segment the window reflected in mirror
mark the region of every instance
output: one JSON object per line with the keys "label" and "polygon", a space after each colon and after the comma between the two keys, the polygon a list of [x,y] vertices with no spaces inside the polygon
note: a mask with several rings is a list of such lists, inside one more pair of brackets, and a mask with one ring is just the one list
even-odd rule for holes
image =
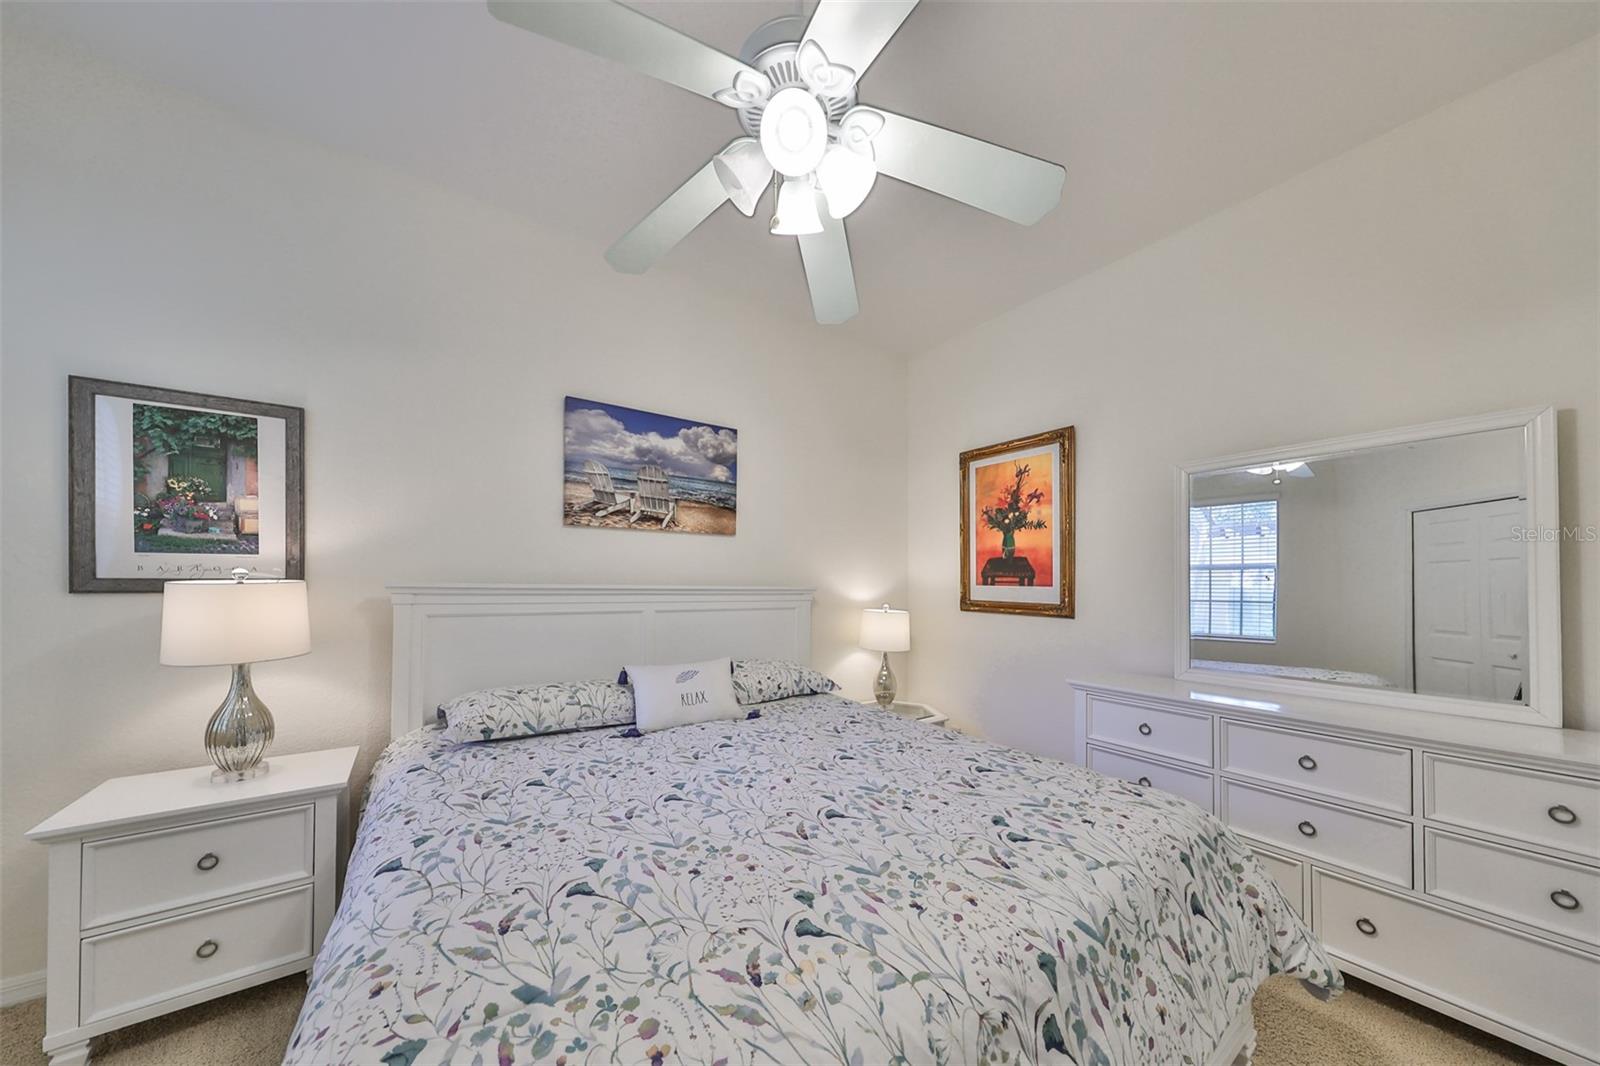
{"label": "window reflected in mirror", "polygon": [[1322,456],[1287,456],[1257,465],[1191,475],[1188,522],[1190,662],[1196,668],[1503,702],[1526,703],[1528,671],[1528,519],[1523,431],[1505,428]]}

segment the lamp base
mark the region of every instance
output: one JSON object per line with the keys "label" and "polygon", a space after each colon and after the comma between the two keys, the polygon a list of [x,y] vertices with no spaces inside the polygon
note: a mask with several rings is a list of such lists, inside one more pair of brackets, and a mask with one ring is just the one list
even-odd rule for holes
{"label": "lamp base", "polygon": [[891,670],[887,651],[882,656],[881,664],[874,684],[874,694],[876,701],[881,708],[888,709],[893,705],[897,692],[896,678]]}
{"label": "lamp base", "polygon": [[253,689],[249,664],[236,664],[228,693],[207,724],[205,735],[205,748],[216,769],[212,776],[213,782],[246,780],[266,772],[269,767],[263,758],[275,735],[275,724],[270,712]]}
{"label": "lamp base", "polygon": [[270,769],[270,762],[264,759],[254,766],[244,770],[236,771],[228,771],[218,768],[213,770],[210,777],[213,784],[224,784],[247,780],[262,776],[268,773]]}

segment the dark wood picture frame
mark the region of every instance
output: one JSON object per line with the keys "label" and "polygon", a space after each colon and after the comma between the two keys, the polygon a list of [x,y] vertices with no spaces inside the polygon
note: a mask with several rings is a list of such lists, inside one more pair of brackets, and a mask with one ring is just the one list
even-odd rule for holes
{"label": "dark wood picture frame", "polygon": [[[1075,426],[1062,428],[962,452],[959,458],[960,498],[960,610],[967,611],[1072,618],[1075,614]],[[973,598],[969,570],[974,505],[969,488],[971,465],[1012,452],[1052,446],[1059,446],[1057,484],[1060,497],[1059,554],[1060,567],[1056,582],[1057,596],[1053,602],[1037,603],[998,602]]]}
{"label": "dark wood picture frame", "polygon": [[96,480],[95,397],[109,395],[144,403],[197,407],[234,414],[279,419],[285,422],[285,578],[304,579],[305,498],[304,493],[304,408],[78,376],[68,377],[69,454],[69,592],[161,592],[166,578],[97,577],[96,546]]}

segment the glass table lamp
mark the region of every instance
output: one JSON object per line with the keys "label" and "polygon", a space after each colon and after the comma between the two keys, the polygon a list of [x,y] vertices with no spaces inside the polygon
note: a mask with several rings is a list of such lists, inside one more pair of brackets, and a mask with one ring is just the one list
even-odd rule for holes
{"label": "glass table lamp", "polygon": [[235,569],[230,580],[170,581],[164,585],[160,661],[169,666],[232,666],[232,679],[228,692],[206,726],[205,747],[215,767],[213,780],[244,780],[269,770],[263,758],[274,737],[275,726],[270,712],[251,686],[251,663],[300,656],[310,651],[309,625],[306,584],[298,580],[249,579],[248,570]]}
{"label": "glass table lamp", "polygon": [[863,610],[859,645],[867,650],[883,652],[882,659],[874,687],[875,699],[880,706],[886,709],[892,706],[896,695],[896,680],[891,669],[888,656],[890,652],[904,652],[910,649],[910,631],[909,612],[901,610],[893,610],[886,603],[880,608]]}

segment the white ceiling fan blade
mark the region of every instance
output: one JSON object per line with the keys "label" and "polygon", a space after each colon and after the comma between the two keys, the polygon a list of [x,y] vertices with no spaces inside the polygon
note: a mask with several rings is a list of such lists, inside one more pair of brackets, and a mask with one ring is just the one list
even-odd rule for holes
{"label": "white ceiling fan blade", "polygon": [[885,118],[885,125],[870,140],[879,172],[1027,226],[1039,220],[1059,203],[1065,172],[1060,165],[874,107]]}
{"label": "white ceiling fan blade", "polygon": [[804,40],[814,40],[821,46],[830,62],[851,68],[858,78],[862,76],[916,5],[919,0],[820,0],[806,28]]}
{"label": "white ceiling fan blade", "polygon": [[839,324],[853,317],[859,309],[853,271],[844,222],[821,212],[822,233],[803,235],[797,238],[811,296],[816,321],[822,324]]}
{"label": "white ceiling fan blade", "polygon": [[649,75],[709,98],[717,91],[730,88],[740,72],[761,76],[746,64],[614,0],[488,0],[489,12],[504,22],[624,64]]}
{"label": "white ceiling fan blade", "polygon": [[633,274],[643,273],[729,199],[726,190],[717,176],[712,162],[708,162],[655,209],[615,242],[605,253],[606,258],[617,271]]}

